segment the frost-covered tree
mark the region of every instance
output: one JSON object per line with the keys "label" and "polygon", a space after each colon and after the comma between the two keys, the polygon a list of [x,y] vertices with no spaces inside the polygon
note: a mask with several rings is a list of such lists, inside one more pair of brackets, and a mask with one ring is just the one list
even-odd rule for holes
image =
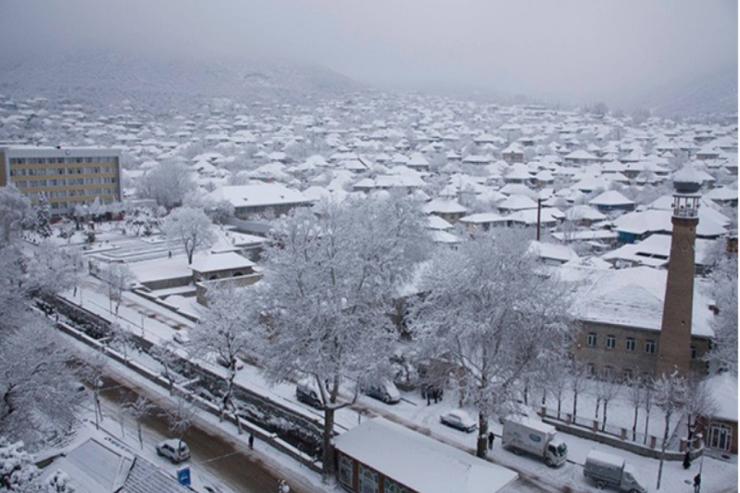
{"label": "frost-covered tree", "polygon": [[705,380],[699,374],[691,373],[686,377],[686,397],[683,410],[686,415],[687,433],[688,440],[691,440],[695,431],[697,418],[702,417],[711,417],[718,411],[718,404],[714,396],[705,384]]}
{"label": "frost-covered tree", "polygon": [[13,443],[9,443],[5,437],[0,436],[0,492],[42,493],[42,485],[39,479],[40,471],[36,466],[31,455],[23,449],[24,445],[22,441]]}
{"label": "frost-covered tree", "polygon": [[569,290],[557,277],[545,275],[538,266],[535,257],[528,252],[529,239],[522,231],[506,229],[477,236],[454,251],[444,250],[435,257],[420,283],[424,296],[413,318],[412,329],[437,356],[451,360],[464,375],[461,382],[466,402],[478,410],[479,429],[477,455],[484,458],[487,451],[488,419],[492,414],[505,415],[510,412],[518,390],[517,383],[537,371],[540,354],[558,353],[570,338],[569,319]]}
{"label": "frost-covered tree", "polygon": [[34,447],[50,437],[69,432],[75,420],[75,414],[81,403],[81,394],[71,391],[73,379],[68,363],[70,359],[69,349],[43,318],[29,314],[21,327],[4,329],[0,338],[0,433],[14,440],[22,440],[27,444]]}
{"label": "frost-covered tree", "polygon": [[590,377],[588,369],[585,364],[573,359],[569,367],[569,387],[573,395],[573,403],[572,414],[574,421],[576,417],[578,409],[578,397],[584,393],[589,388]]}
{"label": "frost-covered tree", "polygon": [[30,224],[33,220],[33,209],[28,198],[18,190],[13,184],[4,187],[0,187],[0,241],[6,244],[10,243],[12,235],[19,233],[25,224]]}
{"label": "frost-covered tree", "polygon": [[603,410],[602,431],[606,429],[608,418],[608,407],[609,403],[617,398],[622,390],[621,384],[611,375],[605,375],[604,377],[594,382],[594,388],[593,392],[597,399],[597,408],[596,419],[598,419],[598,408],[600,402]]}
{"label": "frost-covered tree", "polygon": [[253,302],[245,293],[244,289],[239,289],[230,285],[224,288],[208,290],[208,306],[198,323],[191,331],[191,342],[188,349],[197,356],[215,355],[221,363],[225,365],[228,371],[225,388],[219,404],[221,421],[227,411],[236,412],[233,400],[234,388],[234,381],[237,371],[238,355],[251,349],[254,345],[254,335],[249,329],[249,318],[248,311]]}
{"label": "frost-covered tree", "polygon": [[188,258],[188,264],[192,263],[194,253],[199,250],[210,247],[216,240],[211,221],[205,213],[199,209],[183,207],[173,210],[163,221],[162,229],[168,240],[174,243],[182,245]]}
{"label": "frost-covered tree", "polygon": [[339,399],[340,389],[347,384],[356,391],[356,382],[361,378],[390,368],[391,344],[396,338],[396,328],[391,316],[399,287],[411,280],[416,262],[424,259],[430,242],[418,204],[406,196],[392,194],[385,198],[348,199],[341,204],[322,202],[316,208],[317,214],[307,208],[295,209],[275,226],[272,244],[265,251],[265,278],[259,285],[266,343],[261,350],[267,378],[275,382],[306,376],[316,383],[324,409],[323,472],[326,481],[333,477],[334,455],[332,440],[335,411],[349,404]]}
{"label": "frost-covered tree", "polygon": [[155,408],[154,404],[149,401],[145,397],[139,396],[136,401],[129,402],[125,406],[125,411],[131,415],[136,422],[137,428],[137,434],[140,444],[140,446],[143,450],[142,423],[143,419],[151,414]]}
{"label": "frost-covered tree", "polygon": [[653,398],[655,405],[664,413],[664,426],[660,461],[659,465],[656,489],[660,489],[664,459],[671,429],[671,421],[673,416],[683,411],[686,401],[687,386],[685,378],[679,376],[678,371],[668,374],[662,374],[660,378],[654,381],[653,390]]}
{"label": "frost-covered tree", "polygon": [[143,198],[148,198],[156,200],[157,204],[163,206],[169,210],[183,205],[185,198],[190,194],[195,192],[196,186],[190,176],[190,172],[186,166],[180,163],[173,163],[165,162],[153,169],[143,177],[139,182],[137,191],[139,196]]}
{"label": "frost-covered tree", "polygon": [[68,474],[61,470],[57,470],[47,481],[45,493],[73,493],[77,490],[71,485]]}
{"label": "frost-covered tree", "polygon": [[128,361],[129,351],[136,348],[136,339],[130,328],[126,327],[116,318],[115,322],[112,322],[110,327],[111,331],[111,337],[109,341],[109,345],[120,352],[124,356],[124,361]]}
{"label": "frost-covered tree", "polygon": [[710,293],[714,298],[716,307],[718,311],[711,323],[715,334],[712,349],[708,356],[711,370],[727,370],[737,374],[738,370],[738,265],[737,254],[728,255],[722,254],[718,256],[709,278],[711,283]]}
{"label": "frost-covered tree", "polygon": [[35,211],[35,231],[43,238],[48,238],[52,235],[51,220],[51,207],[44,193],[39,193],[37,202],[34,207]]}
{"label": "frost-covered tree", "polygon": [[81,273],[81,257],[77,250],[61,249],[51,241],[45,239],[35,250],[32,257],[27,264],[26,288],[31,295],[50,296],[74,287],[78,283]]}
{"label": "frost-covered tree", "polygon": [[112,305],[115,300],[115,312],[117,315],[119,310],[123,292],[130,288],[131,284],[135,282],[136,278],[130,269],[126,264],[113,263],[101,268],[98,273],[98,277],[108,286],[108,293],[111,313],[113,313]]}
{"label": "frost-covered tree", "polygon": [[175,344],[171,339],[152,346],[149,353],[154,359],[162,365],[162,375],[167,381],[171,395],[174,391],[174,386],[179,382],[181,378],[178,372],[180,359],[175,352]]}
{"label": "frost-covered tree", "polygon": [[165,411],[164,416],[167,419],[169,431],[177,438],[180,446],[185,436],[197,418],[199,409],[195,403],[182,394],[178,394],[175,401],[175,406]]}
{"label": "frost-covered tree", "polygon": [[632,441],[636,440],[638,418],[639,416],[639,410],[643,405],[646,398],[646,391],[643,380],[639,377],[629,378],[626,382],[626,386],[627,400],[634,410],[632,430]]}

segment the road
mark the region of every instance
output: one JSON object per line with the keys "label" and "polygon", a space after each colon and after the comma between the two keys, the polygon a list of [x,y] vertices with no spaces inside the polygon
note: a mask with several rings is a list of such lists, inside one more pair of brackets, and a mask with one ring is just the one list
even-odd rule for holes
{"label": "road", "polygon": [[[234,491],[250,493],[258,493],[276,491],[279,479],[287,478],[293,493],[311,493],[318,490],[305,480],[285,471],[275,472],[276,464],[268,464],[271,460],[259,453],[260,442],[255,443],[255,450],[251,450],[239,441],[227,438],[214,426],[201,420],[186,433],[185,439],[191,450],[192,457],[189,462],[195,474],[201,469],[204,485],[209,483],[208,477],[218,479],[211,484],[226,485]],[[158,406],[151,414],[142,420],[142,432],[145,450],[153,451],[156,443],[163,439],[171,437],[162,407],[167,407],[167,400],[146,389],[139,388],[131,382],[124,382],[123,379],[106,377],[101,395],[104,415],[112,421],[119,422],[120,410],[123,404],[135,401],[141,394]],[[124,426],[128,434],[135,437],[136,424],[131,416],[124,416]],[[155,458],[156,464],[167,470],[174,469],[164,458]]]}

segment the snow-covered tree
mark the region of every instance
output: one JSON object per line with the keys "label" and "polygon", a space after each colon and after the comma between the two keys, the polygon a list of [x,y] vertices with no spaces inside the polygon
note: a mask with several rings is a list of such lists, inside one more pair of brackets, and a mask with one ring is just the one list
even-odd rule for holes
{"label": "snow-covered tree", "polygon": [[136,348],[136,339],[130,328],[126,327],[117,319],[113,322],[112,322],[110,327],[111,331],[111,337],[109,341],[109,345],[120,352],[124,356],[124,361],[128,361],[129,351]]}
{"label": "snow-covered tree", "polygon": [[323,202],[317,205],[318,215],[308,209],[296,209],[276,225],[272,245],[266,249],[265,278],[259,286],[267,342],[261,350],[267,377],[274,382],[306,376],[316,383],[324,407],[323,472],[326,481],[333,477],[334,455],[332,440],[335,411],[349,404],[338,399],[343,384],[355,387],[360,378],[390,370],[391,345],[396,337],[396,328],[391,316],[399,287],[408,282],[413,275],[415,263],[425,258],[429,243],[424,220],[417,203],[406,196],[392,195],[385,198],[348,199],[341,204]]}
{"label": "snow-covered tree", "polygon": [[35,219],[35,231],[43,238],[48,238],[52,235],[51,220],[51,207],[44,193],[39,193],[38,200],[34,207],[36,216]]}
{"label": "snow-covered tree", "polygon": [[538,369],[540,355],[551,353],[558,354],[570,339],[569,319],[569,289],[554,276],[547,277],[538,267],[535,257],[528,253],[529,238],[521,231],[509,229],[480,235],[462,245],[455,251],[445,250],[435,257],[421,281],[421,290],[425,294],[413,318],[412,329],[438,357],[448,358],[465,375],[461,381],[466,403],[478,410],[479,429],[477,455],[484,458],[487,450],[488,419],[492,414],[507,415],[515,401],[518,383]]}
{"label": "snow-covered tree", "polygon": [[574,420],[576,418],[578,409],[578,397],[588,389],[590,380],[589,377],[590,377],[587,366],[573,358],[569,367],[569,387],[573,395],[573,402],[572,415]]}
{"label": "snow-covered tree", "polygon": [[185,198],[190,194],[195,192],[196,186],[190,176],[190,172],[184,164],[165,162],[148,172],[139,182],[137,191],[139,196],[143,198],[148,198],[156,200],[157,204],[163,206],[169,210],[183,205]]}
{"label": "snow-covered tree", "polygon": [[601,403],[603,407],[602,432],[606,429],[608,418],[608,404],[617,398],[622,390],[621,384],[611,375],[605,375],[604,377],[595,381],[593,386],[593,390],[597,404],[596,419],[598,419],[598,411],[599,403]]}
{"label": "snow-covered tree", "polygon": [[727,370],[737,374],[738,370],[738,265],[737,254],[722,254],[718,256],[712,271],[709,277],[711,284],[710,294],[714,297],[716,307],[718,311],[711,323],[715,334],[712,349],[708,356],[711,370]]}
{"label": "snow-covered tree", "polygon": [[123,292],[128,289],[136,279],[129,267],[125,264],[113,263],[101,268],[98,273],[98,277],[108,286],[108,293],[111,313],[113,313],[112,305],[115,300],[115,312],[117,315],[119,310]]}
{"label": "snow-covered tree", "polygon": [[143,450],[142,423],[143,419],[151,414],[155,408],[154,404],[149,401],[145,397],[139,396],[136,401],[129,402],[125,406],[125,411],[131,415],[135,419],[137,427],[137,434],[140,444],[140,446]]}
{"label": "snow-covered tree", "polygon": [[51,241],[45,239],[35,250],[32,258],[28,261],[27,270],[26,288],[31,295],[51,296],[76,286],[79,280],[82,260],[77,250],[65,250],[58,247]]}
{"label": "snow-covered tree", "polygon": [[638,418],[639,416],[639,410],[643,405],[645,401],[647,392],[644,385],[644,381],[639,377],[629,378],[626,382],[626,386],[627,400],[634,410],[632,430],[632,441],[636,440]]}
{"label": "snow-covered tree", "polygon": [[42,493],[42,486],[39,480],[40,472],[34,463],[32,456],[23,449],[24,445],[22,441],[13,443],[9,443],[5,437],[0,436],[0,492],[9,491],[7,492],[38,493]]}
{"label": "snow-covered tree", "polygon": [[664,413],[664,426],[662,443],[661,448],[661,456],[659,465],[656,489],[660,490],[664,458],[668,442],[671,429],[671,420],[673,416],[683,411],[686,401],[687,388],[685,379],[679,375],[677,370],[670,374],[662,374],[660,378],[654,381],[653,390],[653,398],[655,405]]}
{"label": "snow-covered tree", "polygon": [[697,418],[702,417],[711,417],[716,413],[718,404],[714,396],[705,384],[705,380],[699,374],[691,373],[686,378],[686,397],[683,410],[686,415],[687,433],[688,440],[691,440],[695,430]]}
{"label": "snow-covered tree", "polygon": [[18,233],[23,228],[24,224],[30,223],[33,219],[33,210],[29,199],[12,184],[4,187],[0,187],[0,241],[6,244],[10,242],[11,236]]}
{"label": "snow-covered tree", "polygon": [[182,245],[188,258],[188,264],[192,263],[194,253],[199,250],[210,247],[216,239],[210,219],[203,211],[199,209],[183,207],[174,210],[164,219],[162,228],[169,241]]}
{"label": "snow-covered tree", "polygon": [[214,355],[220,363],[226,366],[228,371],[226,386],[219,404],[221,411],[221,421],[227,411],[236,412],[233,400],[234,386],[238,363],[238,355],[253,348],[254,334],[249,331],[249,317],[247,311],[253,301],[246,296],[244,290],[230,286],[224,288],[208,290],[208,306],[198,323],[191,332],[191,342],[188,349],[195,355],[201,356],[208,355]]}
{"label": "snow-covered tree", "polygon": [[197,418],[199,409],[195,403],[184,395],[177,394],[174,408],[166,409],[164,416],[168,422],[168,429],[178,440],[180,446],[185,436]]}
{"label": "snow-covered tree", "polygon": [[175,353],[175,344],[171,339],[152,346],[149,353],[154,359],[162,365],[162,376],[167,380],[171,395],[174,391],[174,385],[180,381],[180,376],[177,371],[179,367],[180,358]]}
{"label": "snow-covered tree", "polygon": [[71,391],[73,378],[67,364],[70,359],[69,349],[43,318],[29,314],[22,327],[4,329],[0,338],[0,433],[14,440],[24,440],[30,447],[41,443],[51,435],[68,433],[75,420],[75,414],[81,403],[81,394]]}

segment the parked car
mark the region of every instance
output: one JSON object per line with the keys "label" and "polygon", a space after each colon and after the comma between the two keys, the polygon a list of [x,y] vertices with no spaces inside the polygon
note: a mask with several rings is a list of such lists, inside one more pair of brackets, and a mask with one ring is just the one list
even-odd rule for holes
{"label": "parked car", "polygon": [[369,396],[377,399],[387,404],[394,404],[399,402],[401,398],[400,393],[394,383],[390,381],[385,381],[378,384],[370,384],[363,389],[364,393]]}
{"label": "parked car", "polygon": [[466,411],[459,409],[455,409],[445,413],[440,416],[440,421],[441,423],[456,429],[469,433],[477,429],[477,423]]}
{"label": "parked car", "polygon": [[177,464],[189,459],[191,456],[189,448],[185,442],[177,439],[169,439],[161,442],[156,445],[156,451],[158,455],[169,459],[172,463]]}
{"label": "parked car", "polygon": [[191,341],[189,334],[187,330],[179,330],[174,334],[173,339],[177,342],[184,345],[190,343]]}
{"label": "parked car", "polygon": [[320,390],[313,379],[303,379],[298,382],[296,388],[296,396],[299,402],[302,402],[311,406],[317,409],[323,409],[324,407],[323,403],[320,397]]}

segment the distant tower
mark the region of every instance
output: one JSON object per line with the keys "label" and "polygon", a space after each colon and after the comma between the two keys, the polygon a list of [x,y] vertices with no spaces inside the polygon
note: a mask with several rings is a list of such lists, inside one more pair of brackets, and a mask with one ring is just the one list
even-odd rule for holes
{"label": "distant tower", "polygon": [[659,346],[655,376],[659,378],[661,374],[669,374],[675,369],[684,376],[689,370],[691,355],[691,337],[694,285],[696,228],[698,224],[699,192],[703,182],[689,163],[674,175],[673,213],[672,220],[673,227]]}

